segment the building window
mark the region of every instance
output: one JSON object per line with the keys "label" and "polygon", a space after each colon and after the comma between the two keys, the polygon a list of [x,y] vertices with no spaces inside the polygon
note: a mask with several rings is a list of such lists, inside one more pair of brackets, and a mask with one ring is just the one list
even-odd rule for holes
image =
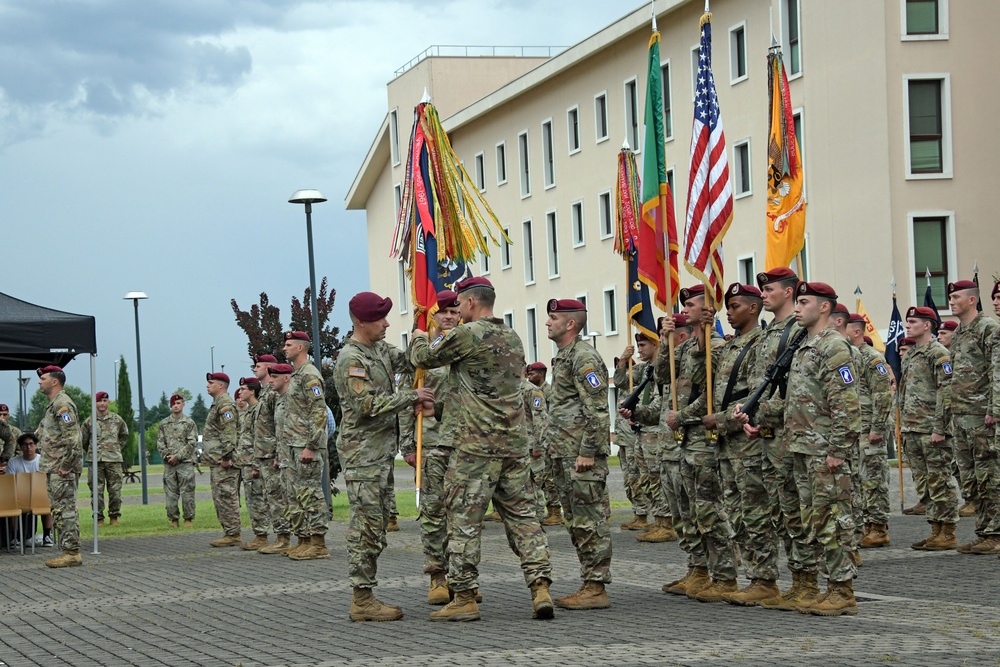
{"label": "building window", "polygon": [[[926,272],[930,269],[932,294],[935,304],[940,309],[947,310],[946,286],[950,279],[949,263],[952,214],[948,213],[929,215],[911,215],[915,295],[923,294],[926,288]],[[922,303],[922,299],[917,300]]]}
{"label": "building window", "polygon": [[603,294],[604,300],[604,311],[605,337],[618,334],[617,325],[617,307],[616,288],[612,287],[604,290]]}
{"label": "building window", "polygon": [[409,347],[410,333],[404,330],[401,334],[401,339],[402,349],[405,350]]}
{"label": "building window", "polygon": [[485,192],[486,188],[485,183],[485,160],[483,151],[475,154],[474,165],[475,173],[474,175],[476,188],[481,192]]}
{"label": "building window", "polygon": [[544,187],[547,189],[553,187],[555,183],[554,153],[552,120],[548,120],[542,123],[542,147]]}
{"label": "building window", "polygon": [[394,207],[395,217],[397,221],[400,215],[402,194],[402,188],[401,184],[396,183],[393,188],[394,200]]}
{"label": "building window", "polygon": [[948,39],[948,0],[901,0],[902,33],[904,41],[914,40],[943,39]]}
{"label": "building window", "polygon": [[595,127],[596,139],[598,143],[608,139],[608,129],[607,102],[606,93],[603,92],[595,96]]}
{"label": "building window", "polygon": [[522,242],[524,254],[524,277],[526,285],[535,284],[535,273],[533,247],[532,224],[532,220],[527,220],[522,223],[522,234],[523,240]]}
{"label": "building window", "polygon": [[799,151],[799,163],[803,171],[803,197],[808,202],[807,191],[807,183],[806,179],[808,170],[805,169],[805,145],[803,111],[800,107],[799,109],[793,109],[793,125]]}
{"label": "building window", "polygon": [[481,274],[486,275],[490,273],[490,256],[484,252],[481,257]]}
{"label": "building window", "polygon": [[611,201],[611,193],[607,191],[598,195],[599,201],[599,212],[600,238],[605,239],[612,238],[614,234]]}
{"label": "building window", "polygon": [[785,61],[789,77],[801,74],[802,70],[801,56],[800,23],[800,0],[781,0],[782,28],[784,37],[783,50],[787,57]]}
{"label": "building window", "polygon": [[548,254],[549,279],[558,278],[560,274],[558,246],[558,233],[557,216],[555,211],[550,211],[546,213],[546,230]]}
{"label": "building window", "polygon": [[526,309],[526,349],[525,351],[528,363],[532,363],[538,360],[537,320],[535,307],[530,307]]}
{"label": "building window", "polygon": [[624,83],[625,105],[625,118],[626,122],[625,135],[633,151],[637,153],[641,150],[639,143],[639,120],[638,103],[637,82],[635,78]]}
{"label": "building window", "polygon": [[571,204],[571,219],[573,235],[573,247],[576,248],[583,246],[585,243],[585,229],[583,211],[583,201],[581,200]]}
{"label": "building window", "polygon": [[400,164],[399,135],[398,130],[398,113],[395,108],[390,112],[389,121],[390,145],[392,165],[396,166]]}
{"label": "building window", "polygon": [[579,110],[578,106],[574,106],[567,111],[568,146],[570,155],[577,153],[581,150],[579,119]]}
{"label": "building window", "polygon": [[731,84],[735,84],[748,78],[746,40],[746,22],[744,21],[729,29],[730,43],[730,70]]}
{"label": "building window", "polygon": [[740,142],[734,143],[734,198],[739,198],[752,194],[751,169],[750,144],[750,139],[748,138]]}
{"label": "building window", "polygon": [[[587,294],[581,294],[574,297],[578,300],[583,304],[585,309],[587,308]],[[583,327],[581,330],[581,334],[584,338],[589,336],[589,323],[585,322]]]}
{"label": "building window", "polygon": [[496,147],[497,186],[507,183],[507,163],[505,146],[505,142],[499,142]]}
{"label": "building window", "polygon": [[947,74],[928,77],[904,75],[906,112],[903,116],[907,134],[906,150],[907,177],[925,178],[951,177],[950,106],[950,78]]}
{"label": "building window", "polygon": [[749,254],[738,257],[738,279],[740,283],[747,285],[756,285],[755,254]]}
{"label": "building window", "polygon": [[661,64],[661,74],[663,105],[664,127],[664,134],[665,140],[669,140],[673,138],[672,118],[672,112],[671,101],[672,97],[671,72],[670,61],[668,60]]}
{"label": "building window", "polygon": [[510,235],[510,231],[509,227],[504,227],[504,233],[505,237],[501,240],[501,270],[510,269],[512,264],[511,259],[511,244],[508,239]]}
{"label": "building window", "polygon": [[503,313],[503,320],[506,327],[513,329],[514,327],[514,315],[513,311],[507,311]]}
{"label": "building window", "polygon": [[528,133],[526,131],[521,133],[518,137],[520,177],[520,191],[522,199],[531,195],[530,184],[530,165],[529,152]]}
{"label": "building window", "polygon": [[398,296],[399,296],[399,312],[403,314],[407,313],[408,309],[409,291],[407,283],[405,266],[403,259],[398,259],[397,264]]}

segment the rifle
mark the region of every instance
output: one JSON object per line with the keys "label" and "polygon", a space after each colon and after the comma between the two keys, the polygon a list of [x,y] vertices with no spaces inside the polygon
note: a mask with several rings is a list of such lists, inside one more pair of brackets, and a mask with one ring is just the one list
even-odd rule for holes
{"label": "rifle", "polygon": [[649,363],[644,370],[644,375],[642,380],[626,398],[619,403],[619,407],[627,410],[633,413],[637,406],[642,392],[653,378],[653,368],[652,363]]}
{"label": "rifle", "polygon": [[763,381],[747,399],[740,411],[749,417],[752,425],[757,410],[759,401],[768,388],[784,380],[790,368],[794,354],[807,335],[807,331],[803,328],[785,349],[775,362],[768,366],[765,372]]}

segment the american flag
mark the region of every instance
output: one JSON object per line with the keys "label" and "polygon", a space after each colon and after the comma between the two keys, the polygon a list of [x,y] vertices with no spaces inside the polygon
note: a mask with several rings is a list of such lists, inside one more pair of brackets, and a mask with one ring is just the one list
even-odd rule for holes
{"label": "american flag", "polygon": [[733,198],[729,175],[725,138],[711,66],[711,15],[706,13],[701,19],[701,37],[694,114],[686,223],[685,262],[690,271],[714,288],[716,304],[722,301],[723,275],[722,239],[732,221]]}

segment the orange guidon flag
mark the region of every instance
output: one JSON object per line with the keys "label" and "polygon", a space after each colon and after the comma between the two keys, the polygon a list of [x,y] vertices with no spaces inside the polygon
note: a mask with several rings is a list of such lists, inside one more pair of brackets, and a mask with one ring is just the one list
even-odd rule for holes
{"label": "orange guidon flag", "polygon": [[796,137],[788,83],[779,46],[772,46],[768,53],[769,75],[770,120],[768,150],[767,222],[765,271],[781,266],[789,266],[793,258],[802,250],[804,243],[806,204],[803,194],[804,180],[798,142]]}
{"label": "orange guidon flag", "polygon": [[863,305],[861,298],[858,297],[856,303],[856,313],[864,317],[865,321],[865,335],[871,338],[874,348],[880,352],[885,353],[886,347],[884,342]]}

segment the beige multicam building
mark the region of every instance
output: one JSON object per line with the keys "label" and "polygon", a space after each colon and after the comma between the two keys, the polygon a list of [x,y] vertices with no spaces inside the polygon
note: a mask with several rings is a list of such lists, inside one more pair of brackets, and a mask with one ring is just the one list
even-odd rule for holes
{"label": "beige multicam building", "polygon": [[[808,210],[803,270],[809,279],[830,282],[853,310],[855,288],[860,285],[868,313],[883,330],[889,322],[892,278],[897,279],[900,308],[922,303],[927,268],[931,269],[936,304],[946,309],[945,282],[970,276],[977,261],[986,285],[1000,268],[1000,241],[989,210],[1000,140],[990,121],[1000,103],[989,34],[1000,21],[1000,3],[968,0],[836,0],[712,0],[714,73],[724,122],[734,194],[734,221],[724,243],[726,281],[749,281],[764,265],[768,103],[766,57],[772,30],[783,47],[804,161]],[[400,70],[388,85],[388,112],[345,200],[349,209],[366,209],[371,290],[393,296],[392,342],[405,343],[412,316],[403,270],[387,257],[402,183],[413,108],[426,88],[437,107],[456,151],[512,238],[476,268],[498,287],[498,309],[522,336],[529,359],[548,362],[555,352],[545,333],[545,303],[553,297],[586,299],[590,316],[588,327],[607,363],[627,345],[625,264],[613,252],[615,160],[624,141],[642,148],[650,8],[649,3],[556,55],[526,51],[514,54],[471,48],[455,54],[433,47]],[[680,233],[683,237],[695,69],[703,1],[657,0],[654,5],[660,32],[667,161]],[[682,270],[684,284],[695,282]]]}

